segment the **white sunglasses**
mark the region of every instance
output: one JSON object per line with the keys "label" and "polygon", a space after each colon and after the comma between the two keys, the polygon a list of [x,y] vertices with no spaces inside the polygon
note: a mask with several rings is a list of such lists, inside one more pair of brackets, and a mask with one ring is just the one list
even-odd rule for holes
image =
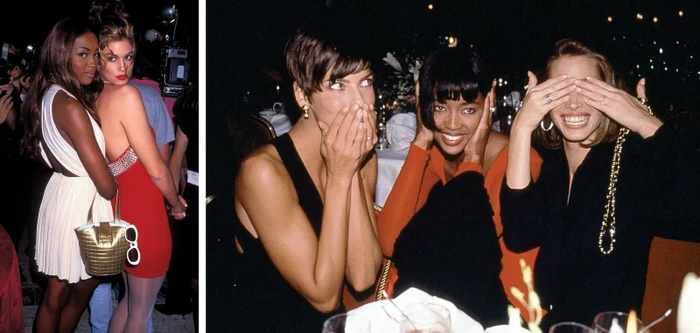
{"label": "white sunglasses", "polygon": [[[134,266],[139,264],[140,260],[140,253],[137,242],[138,238],[138,233],[137,228],[133,225],[131,225],[126,228],[125,233],[125,238],[129,244],[129,248],[127,251],[127,255],[126,257],[129,264]],[[129,232],[133,229],[133,233]]]}

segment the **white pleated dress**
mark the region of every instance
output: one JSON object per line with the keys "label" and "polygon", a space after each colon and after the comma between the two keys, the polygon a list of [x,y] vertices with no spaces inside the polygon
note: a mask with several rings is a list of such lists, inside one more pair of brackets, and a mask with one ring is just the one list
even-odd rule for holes
{"label": "white pleated dress", "polygon": [[[54,122],[52,110],[52,102],[57,92],[64,89],[57,85],[52,85],[43,96],[42,107],[42,128],[43,138],[48,148],[62,166],[77,177],[70,177],[54,172],[46,186],[37,221],[36,246],[35,258],[40,272],[73,283],[92,277],[86,273],[80,253],[78,241],[74,228],[87,223],[88,211],[92,204],[93,218],[98,221],[110,221],[114,219],[110,202],[99,195],[93,182],[83,166],[77,153],[60,134]],[[105,152],[104,137],[98,124],[90,117],[96,140],[104,156]],[[42,156],[45,162],[50,165],[48,158],[42,146]]]}

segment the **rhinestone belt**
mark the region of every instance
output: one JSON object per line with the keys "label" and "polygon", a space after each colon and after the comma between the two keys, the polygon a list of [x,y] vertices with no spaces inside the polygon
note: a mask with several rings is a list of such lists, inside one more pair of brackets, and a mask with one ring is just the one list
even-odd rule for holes
{"label": "rhinestone belt", "polygon": [[138,159],[135,153],[130,146],[129,149],[117,160],[109,165],[109,168],[113,176],[117,176],[121,174],[131,167]]}

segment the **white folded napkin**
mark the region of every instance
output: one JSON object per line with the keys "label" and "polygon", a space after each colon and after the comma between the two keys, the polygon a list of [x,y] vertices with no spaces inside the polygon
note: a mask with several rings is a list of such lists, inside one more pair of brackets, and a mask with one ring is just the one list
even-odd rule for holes
{"label": "white folded napkin", "polygon": [[[445,306],[450,312],[452,331],[454,333],[484,333],[484,327],[455,306],[452,302],[436,297],[416,288],[410,288],[392,300],[395,304],[391,304],[389,300],[371,302],[348,312],[351,314],[357,314],[371,320],[371,333],[398,332],[400,327],[401,313],[396,307],[397,306],[402,310],[411,304],[427,301]],[[358,332],[352,332],[346,329],[347,333],[360,333]]]}
{"label": "white folded napkin", "polygon": [[416,114],[411,112],[406,113],[399,113],[394,115],[388,120],[386,125],[387,137],[391,150],[396,151],[406,150],[415,137],[417,123]]}
{"label": "white folded napkin", "polygon": [[677,333],[696,333],[700,332],[700,310],[700,278],[696,274],[691,272],[686,275],[683,281],[678,307],[677,318]]}

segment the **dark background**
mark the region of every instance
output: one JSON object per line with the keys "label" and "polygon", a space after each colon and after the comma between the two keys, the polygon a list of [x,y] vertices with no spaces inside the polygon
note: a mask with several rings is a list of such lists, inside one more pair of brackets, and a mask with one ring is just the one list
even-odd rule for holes
{"label": "dark background", "polygon": [[[23,51],[28,43],[38,47],[43,44],[44,40],[56,22],[62,18],[70,16],[87,16],[92,0],[50,1],[42,1],[10,0],[3,1],[0,7],[0,42],[13,44]],[[156,29],[163,34],[172,33],[173,24],[166,26],[160,17],[161,13],[165,7],[175,5],[178,10],[178,20],[174,38],[179,47],[188,49],[188,57],[195,65],[198,57],[198,41],[199,37],[198,26],[199,14],[197,0],[123,0],[126,12],[131,16],[137,38],[143,38],[143,33],[149,29]],[[144,46],[148,49],[150,43],[145,42]]]}
{"label": "dark background", "polygon": [[[373,39],[366,42],[376,50],[375,70],[382,68],[381,56],[405,46],[420,48],[426,53],[436,49],[438,37],[450,35],[459,38],[461,46],[471,44],[490,61],[500,76],[513,78],[512,84],[524,83],[526,70],[542,66],[556,41],[565,37],[575,37],[608,56],[631,84],[641,75],[648,78],[650,90],[686,89],[688,81],[697,87],[700,67],[697,38],[700,27],[700,0],[619,0],[511,1],[499,0],[487,1],[441,0],[432,1],[346,0],[277,1],[207,1],[208,71],[209,82],[207,90],[212,102],[220,100],[216,105],[229,108],[252,108],[257,112],[260,105],[278,97],[271,93],[277,84],[263,70],[278,71],[282,77],[282,96],[291,86],[284,64],[283,47],[296,27],[312,15],[329,10],[357,12],[367,21],[347,29],[369,30]],[[662,109],[669,109],[673,99],[680,99],[671,91],[649,91],[657,94],[657,102]],[[651,70],[649,60],[669,63]],[[643,20],[636,19],[637,13],[643,14]],[[434,10],[427,10],[430,3],[434,5]],[[613,22],[607,22],[607,16],[612,16]],[[651,22],[655,15],[659,23]],[[664,54],[659,54],[659,48],[664,48]],[[668,71],[659,71],[662,67],[668,67]],[[676,87],[683,82],[685,87]],[[684,15],[679,17],[680,9]]]}

